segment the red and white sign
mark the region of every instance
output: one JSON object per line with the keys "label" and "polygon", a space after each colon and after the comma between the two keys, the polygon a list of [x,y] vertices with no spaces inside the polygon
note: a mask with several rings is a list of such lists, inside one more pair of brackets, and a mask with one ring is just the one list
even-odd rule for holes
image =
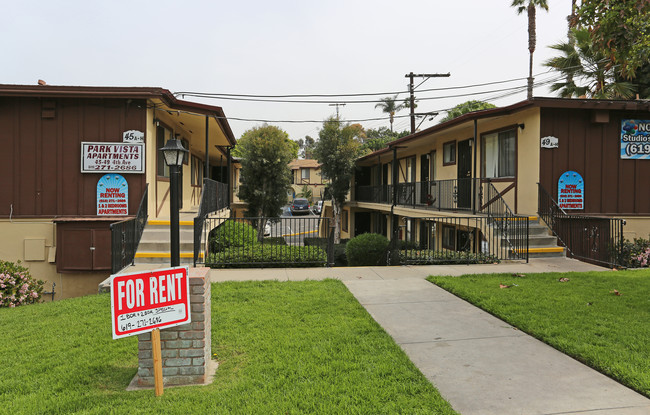
{"label": "red and white sign", "polygon": [[113,336],[114,339],[150,332],[156,328],[164,328],[191,323],[189,279],[187,266],[136,273],[115,275],[111,283],[111,309]]}

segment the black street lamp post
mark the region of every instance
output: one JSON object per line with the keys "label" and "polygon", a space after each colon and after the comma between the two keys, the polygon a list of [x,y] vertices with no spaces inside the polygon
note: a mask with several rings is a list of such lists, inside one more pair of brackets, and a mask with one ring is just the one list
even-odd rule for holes
{"label": "black street lamp post", "polygon": [[179,140],[175,139],[169,139],[163,148],[159,149],[164,155],[165,162],[170,169],[170,232],[171,254],[171,266],[175,267],[180,265],[180,254],[179,223],[178,184],[180,169],[182,166],[184,157],[188,150],[184,148]]}

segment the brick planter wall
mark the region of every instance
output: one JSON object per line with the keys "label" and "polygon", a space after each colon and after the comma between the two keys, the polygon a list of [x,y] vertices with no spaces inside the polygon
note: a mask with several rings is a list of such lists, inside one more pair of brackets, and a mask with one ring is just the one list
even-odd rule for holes
{"label": "brick planter wall", "polygon": [[[210,268],[189,268],[189,275],[191,314],[191,323],[160,330],[163,376],[163,386],[202,384],[206,383],[211,355],[211,287],[208,273]],[[138,348],[139,368],[136,377],[136,385],[141,387],[154,386],[154,377],[151,333],[138,335]]]}

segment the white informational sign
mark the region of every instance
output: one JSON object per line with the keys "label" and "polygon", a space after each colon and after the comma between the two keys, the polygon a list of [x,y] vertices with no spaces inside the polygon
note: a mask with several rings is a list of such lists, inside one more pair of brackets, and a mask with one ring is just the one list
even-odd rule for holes
{"label": "white informational sign", "polygon": [[113,339],[136,335],[152,331],[157,328],[161,329],[191,323],[189,279],[187,266],[179,267],[127,274],[115,275],[111,282],[111,311]]}
{"label": "white informational sign", "polygon": [[559,146],[559,139],[556,137],[550,136],[545,137],[541,138],[541,148],[558,148]]}
{"label": "white informational sign", "polygon": [[143,143],[144,141],[144,133],[140,131],[136,130],[128,130],[123,133],[123,142],[128,143]]}
{"label": "white informational sign", "polygon": [[144,143],[86,142],[81,142],[81,173],[107,173],[111,172],[122,173],[131,173],[144,174],[145,161],[145,150]]}

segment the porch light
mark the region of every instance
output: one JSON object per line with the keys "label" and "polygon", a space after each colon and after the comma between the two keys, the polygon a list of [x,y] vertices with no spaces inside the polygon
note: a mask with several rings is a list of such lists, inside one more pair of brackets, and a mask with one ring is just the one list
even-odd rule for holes
{"label": "porch light", "polygon": [[182,166],[185,155],[189,151],[183,147],[181,141],[177,139],[171,139],[167,141],[164,147],[159,150],[163,152],[164,159],[167,165],[171,167],[174,166]]}

